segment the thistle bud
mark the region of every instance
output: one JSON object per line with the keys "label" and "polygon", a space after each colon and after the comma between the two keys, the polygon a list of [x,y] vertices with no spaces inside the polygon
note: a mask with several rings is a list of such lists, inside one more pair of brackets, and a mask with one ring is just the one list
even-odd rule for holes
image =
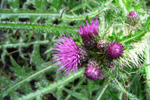
{"label": "thistle bud", "polygon": [[86,67],[85,72],[85,76],[90,79],[93,80],[95,80],[99,78],[100,71],[99,70],[97,67],[89,66],[90,67]]}
{"label": "thistle bud", "polygon": [[80,58],[80,62],[82,63],[88,60],[89,58],[89,53],[87,49],[83,46],[78,46]]}
{"label": "thistle bud", "polygon": [[137,24],[140,19],[140,17],[138,13],[139,12],[132,11],[130,12],[129,13],[127,17],[127,21],[130,25],[135,26],[133,25]]}
{"label": "thistle bud", "polygon": [[106,52],[107,52],[108,56],[112,58],[118,58],[122,55],[123,51],[123,47],[120,43],[116,42],[112,42],[109,46]]}
{"label": "thistle bud", "polygon": [[101,48],[102,50],[105,46],[106,48],[106,45],[109,43],[105,40],[100,40],[97,45],[97,48],[100,49]]}
{"label": "thistle bud", "polygon": [[100,37],[99,36],[98,32],[99,32],[98,26],[99,28],[99,23],[97,17],[95,21],[92,20],[92,24],[89,24],[86,20],[86,24],[88,25],[82,25],[84,26],[80,25],[80,30],[77,30],[80,34],[82,38],[84,44],[86,48],[90,49],[94,47],[96,47],[97,43],[97,42],[94,36]]}
{"label": "thistle bud", "polygon": [[99,74],[101,73],[99,69],[100,67],[99,68],[99,63],[95,60],[94,59],[90,59],[88,62],[87,66],[85,70],[85,76],[90,79],[93,80],[99,79],[103,79],[105,77]]}
{"label": "thistle bud", "polygon": [[101,64],[94,59],[90,59],[88,62],[87,66],[99,67],[100,65]]}

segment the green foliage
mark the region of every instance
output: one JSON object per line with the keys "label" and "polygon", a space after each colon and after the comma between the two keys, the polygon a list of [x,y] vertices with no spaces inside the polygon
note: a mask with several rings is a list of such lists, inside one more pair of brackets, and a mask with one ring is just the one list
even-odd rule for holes
{"label": "green foliage", "polygon": [[[145,69],[146,80],[147,78],[146,82],[147,80],[147,89],[145,90],[150,90],[150,80],[149,82],[150,78],[150,72],[149,74],[150,68],[150,49],[149,45],[150,41],[150,35],[149,34],[145,36],[148,36],[146,37],[147,41],[147,44],[145,52],[145,61],[143,66]],[[147,93],[147,99],[149,99],[150,97],[149,93]]]}
{"label": "green foliage", "polygon": [[76,29],[80,27],[72,27],[68,26],[70,27],[66,26],[60,26],[56,25],[58,26],[54,25],[41,25],[35,24],[21,23],[2,23],[4,22],[0,23],[0,28],[5,29],[16,29],[27,30],[40,32],[55,33],[59,35],[62,34],[63,31],[66,35],[67,33],[65,32],[69,32],[70,34],[77,33]]}
{"label": "green foliage", "polygon": [[81,70],[77,72],[79,73],[76,73],[73,77],[73,74],[70,75],[72,76],[64,77],[64,78],[59,80],[56,82],[54,82],[54,83],[42,88],[35,92],[29,94],[20,98],[17,99],[24,99],[22,100],[26,99],[27,99],[27,100],[42,94],[45,93],[51,92],[51,91],[56,89],[58,87],[62,85],[68,84],[67,83],[72,81],[77,78],[81,76],[83,76],[84,70],[84,69]]}
{"label": "green foliage", "polygon": [[[0,72],[0,100],[5,100],[8,98],[12,100],[47,100],[51,99],[66,100],[127,100],[125,99],[134,100],[150,100],[150,50],[149,46],[150,42],[150,22],[149,7],[150,3],[146,0],[0,0],[0,51],[1,55],[0,59],[1,63]],[[96,17],[99,19],[99,31],[100,39],[105,39],[109,41],[116,41],[121,42],[124,47],[124,53],[120,58],[116,60],[116,67],[112,69],[105,68],[103,72],[105,75],[105,79],[93,81],[85,78],[84,73],[84,68],[80,67],[78,71],[65,77],[61,72],[57,72],[57,69],[61,66],[55,66],[52,61],[52,58],[54,43],[58,38],[60,36],[69,34],[74,39],[76,43],[81,44],[81,37],[77,31],[80,27],[80,25],[85,24],[86,19],[90,24],[93,17],[94,21]],[[135,27],[130,26],[127,24],[126,17],[130,11],[136,11],[140,13],[141,22]]]}

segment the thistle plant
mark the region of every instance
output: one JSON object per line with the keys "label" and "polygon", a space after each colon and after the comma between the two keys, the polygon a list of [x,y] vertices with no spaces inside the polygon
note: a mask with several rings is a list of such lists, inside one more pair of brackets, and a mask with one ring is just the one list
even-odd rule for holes
{"label": "thistle plant", "polygon": [[150,100],[150,46],[149,48],[150,40],[150,17],[149,10],[150,3],[146,0],[74,0],[0,0],[0,54],[1,52],[0,61],[0,100]]}

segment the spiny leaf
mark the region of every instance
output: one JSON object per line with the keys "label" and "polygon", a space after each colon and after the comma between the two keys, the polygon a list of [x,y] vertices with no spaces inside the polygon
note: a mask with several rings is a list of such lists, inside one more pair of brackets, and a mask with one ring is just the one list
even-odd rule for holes
{"label": "spiny leaf", "polygon": [[29,11],[22,9],[18,9],[20,10],[15,12],[12,10],[8,10],[4,9],[6,10],[0,10],[0,19],[9,18],[13,17],[22,18],[29,18],[34,17],[49,18],[55,18],[59,17],[60,14],[58,13],[50,13],[49,11],[45,11],[41,13],[37,13],[37,11],[31,10],[27,10]]}
{"label": "spiny leaf", "polygon": [[122,43],[125,44],[129,44],[129,43],[137,41],[141,39],[148,31],[141,31],[143,32],[139,32],[133,36],[130,35],[128,36],[123,37],[123,39],[117,41]]}
{"label": "spiny leaf", "polygon": [[[1,84],[0,82],[0,89],[1,87],[0,91],[1,93],[7,89],[7,87],[11,87],[14,82],[15,81],[13,81],[9,78],[1,76],[0,79]],[[7,91],[5,94],[4,92],[2,97],[2,95],[0,95],[0,99],[2,100],[5,95],[7,95]],[[10,83],[11,83],[11,84],[10,85]]]}
{"label": "spiny leaf", "polygon": [[[141,58],[143,58],[145,49],[147,45],[146,39],[144,39],[146,35],[142,38],[142,41],[141,42],[137,42],[136,44],[136,42],[131,44],[131,46],[134,48],[132,49],[131,49],[127,50],[129,49],[124,50],[123,56],[121,58],[120,56],[119,62],[120,66],[132,67],[134,64],[134,66],[138,67],[144,59]],[[132,66],[129,64],[133,64]],[[149,34],[148,32],[147,34]]]}
{"label": "spiny leaf", "polygon": [[53,2],[52,1],[52,5],[55,9],[59,10],[62,4],[63,4],[63,0],[52,0]]}
{"label": "spiny leaf", "polygon": [[26,100],[28,100],[33,98],[39,95],[45,94],[50,92],[56,89],[58,89],[56,88],[62,85],[65,85],[77,78],[81,76],[83,76],[84,69],[82,69],[77,72],[79,73],[75,73],[73,76],[73,73],[68,76],[61,79],[62,80],[57,81],[52,84],[50,84],[50,85],[38,90],[37,91],[26,95],[21,97],[21,98],[16,99],[18,100],[23,100],[21,99]]}
{"label": "spiny leaf", "polygon": [[19,8],[19,0],[8,0],[8,1],[12,10],[13,8],[15,10]]}
{"label": "spiny leaf", "polygon": [[[25,68],[29,66],[25,66],[21,67],[20,64],[19,66],[12,56],[10,56],[10,60],[13,66],[12,68],[11,66],[11,70],[14,71],[15,75],[18,79],[22,79],[22,80],[26,78],[32,70],[31,68]],[[28,69],[28,70],[27,71],[27,69]]]}
{"label": "spiny leaf", "polygon": [[92,80],[88,80],[88,86],[87,86],[90,93],[91,94],[94,87],[94,84]]}
{"label": "spiny leaf", "polygon": [[65,91],[69,94],[73,96],[78,99],[83,100],[88,100],[88,99],[84,93],[80,93],[73,91],[72,91],[68,89],[64,88]]}
{"label": "spiny leaf", "polygon": [[15,89],[21,85],[25,82],[27,82],[34,78],[40,74],[45,72],[46,71],[47,71],[53,67],[55,66],[51,65],[50,66],[43,68],[43,69],[36,72],[30,75],[24,79],[16,83],[15,84],[4,91],[0,93],[0,98],[2,96],[3,97],[7,95],[7,94]]}
{"label": "spiny leaf", "polygon": [[[46,40],[42,41],[38,41],[23,43],[25,42],[17,43],[9,43],[1,44],[0,46],[0,50],[2,48],[13,48],[24,47],[28,47],[29,45],[36,44],[48,44],[49,42],[49,40]],[[4,50],[5,50],[6,49],[4,49]]]}
{"label": "spiny leaf", "polygon": [[32,0],[31,3],[33,4],[37,11],[45,11],[47,6],[48,6],[48,4],[47,0]]}
{"label": "spiny leaf", "polygon": [[118,88],[118,90],[123,92],[123,93],[127,94],[128,98],[132,100],[139,100],[136,96],[128,92],[117,79],[109,70],[110,79],[115,83],[114,86],[114,88],[115,86],[117,90]]}
{"label": "spiny leaf", "polygon": [[102,90],[98,90],[100,91],[98,92],[97,93],[95,100],[101,100],[102,97],[104,93],[108,86],[108,84],[106,84],[104,85]]}
{"label": "spiny leaf", "polygon": [[41,58],[39,49],[39,45],[34,45],[34,49],[32,53],[32,58],[31,56],[32,60],[32,61],[35,65],[38,70],[42,69],[41,65],[43,64],[41,63],[44,63],[43,59]]}
{"label": "spiny leaf", "polygon": [[62,14],[64,15],[60,18],[63,20],[70,21],[81,20],[85,20],[87,16],[90,18],[97,16],[99,14],[100,14],[101,11],[105,11],[110,8],[108,7],[110,6],[106,6],[110,4],[111,4],[112,0],[109,0],[105,2],[101,5],[102,6],[94,9],[92,9],[94,10],[89,12],[89,13],[78,15],[74,15]]}
{"label": "spiny leaf", "polygon": [[[82,81],[78,81],[80,82],[73,88],[73,91],[77,90],[80,85],[82,89],[83,89],[81,85],[85,80],[85,77],[84,77],[80,80]],[[69,100],[71,96],[72,95],[68,95],[65,99],[65,100]]]}
{"label": "spiny leaf", "polygon": [[68,33],[73,34],[77,33],[76,29],[80,27],[63,26],[53,25],[41,25],[37,24],[23,23],[16,23],[8,22],[10,23],[6,22],[8,23],[2,22],[0,22],[0,28],[5,29],[12,29],[27,30],[31,30],[29,31],[33,30],[31,31],[45,32],[58,33],[56,34],[60,33],[58,34],[62,33],[60,34],[64,33],[67,34]]}

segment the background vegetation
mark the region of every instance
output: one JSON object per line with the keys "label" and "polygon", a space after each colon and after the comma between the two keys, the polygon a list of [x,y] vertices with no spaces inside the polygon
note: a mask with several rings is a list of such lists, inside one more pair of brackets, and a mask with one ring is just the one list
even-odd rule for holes
{"label": "background vegetation", "polygon": [[[150,1],[146,0],[0,0],[0,54],[0,100],[34,100],[83,100],[150,100],[150,46],[149,48],[150,40]],[[81,42],[81,38],[77,30],[81,24],[85,24],[85,19],[91,22],[92,17],[94,18],[98,17],[100,24],[99,29],[100,29],[99,33],[102,39],[106,39],[112,41],[116,41],[120,42],[126,47],[123,56],[118,60],[117,65],[114,69],[107,69],[105,72],[106,77],[102,80],[91,81],[85,78],[84,73],[84,68],[80,68],[76,74],[65,77],[61,73],[56,71],[60,66],[54,66],[52,59],[52,53],[54,41],[56,41],[58,36],[62,36],[62,34],[70,34],[75,41]],[[142,25],[138,30],[131,31],[129,25],[127,24],[126,17],[130,11],[136,11],[140,14]]]}

